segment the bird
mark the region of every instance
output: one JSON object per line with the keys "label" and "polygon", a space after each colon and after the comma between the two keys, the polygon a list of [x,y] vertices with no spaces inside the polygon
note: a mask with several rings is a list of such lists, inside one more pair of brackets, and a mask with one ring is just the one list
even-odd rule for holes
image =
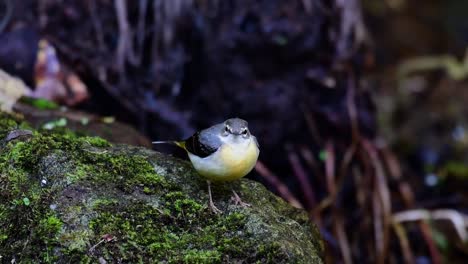
{"label": "bird", "polygon": [[[254,167],[257,162],[260,151],[258,142],[255,136],[250,133],[248,126],[248,122],[239,118],[230,118],[223,122],[194,133],[191,137],[181,141],[153,141],[152,144],[173,144],[185,150],[195,170],[207,181],[209,198],[209,208],[216,214],[222,212],[213,203],[211,188],[211,183],[230,182],[237,180],[247,175]],[[245,207],[250,205],[242,201],[239,195],[231,187],[235,204]]]}

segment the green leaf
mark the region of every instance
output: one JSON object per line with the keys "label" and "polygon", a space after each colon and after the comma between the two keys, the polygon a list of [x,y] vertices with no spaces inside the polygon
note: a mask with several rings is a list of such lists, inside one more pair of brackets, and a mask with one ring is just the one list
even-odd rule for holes
{"label": "green leaf", "polygon": [[29,198],[25,197],[24,199],[23,197],[23,201],[24,205],[29,206],[30,205],[30,201]]}
{"label": "green leaf", "polygon": [[327,151],[325,150],[321,150],[319,153],[319,160],[323,161],[322,162],[326,161],[327,157]]}
{"label": "green leaf", "polygon": [[436,243],[439,249],[445,251],[449,249],[449,242],[447,238],[443,233],[432,227],[431,229],[432,237]]}
{"label": "green leaf", "polygon": [[46,99],[40,98],[22,97],[20,100],[20,102],[34,107],[41,110],[54,110],[59,108],[59,105],[54,102],[50,101]]}

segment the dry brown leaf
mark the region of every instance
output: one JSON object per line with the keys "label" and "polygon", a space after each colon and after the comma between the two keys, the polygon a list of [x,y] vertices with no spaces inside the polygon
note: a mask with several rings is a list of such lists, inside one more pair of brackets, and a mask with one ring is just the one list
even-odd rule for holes
{"label": "dry brown leaf", "polygon": [[42,38],[39,42],[39,48],[37,56],[37,61],[35,67],[35,75],[36,87],[32,95],[33,97],[42,98],[62,104],[63,103],[70,106],[75,105],[85,100],[89,97],[88,91],[86,86],[74,72],[64,65],[61,64],[56,51],[52,44]]}

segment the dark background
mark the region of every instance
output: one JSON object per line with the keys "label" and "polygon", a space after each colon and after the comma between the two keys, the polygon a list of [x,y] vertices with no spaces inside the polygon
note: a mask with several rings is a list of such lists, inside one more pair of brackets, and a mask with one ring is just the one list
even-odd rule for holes
{"label": "dark background", "polygon": [[[63,1],[59,0],[15,1],[0,2],[0,68],[22,79],[40,95],[44,95],[37,86],[38,73],[36,63],[40,40],[48,40],[57,52],[62,68],[77,75],[87,88],[87,99],[74,100],[73,88],[60,96],[41,96],[68,106],[70,112],[80,110],[96,116],[111,116],[120,122],[106,132],[99,122],[71,127],[109,138],[112,142],[123,142],[151,147],[149,140],[173,140],[186,138],[195,131],[232,117],[240,117],[247,120],[261,147],[260,163],[248,177],[262,182],[272,190],[296,206],[301,204],[321,229],[327,245],[328,262],[385,263],[417,262],[422,263],[462,262],[467,256],[467,246],[454,231],[452,218],[442,221],[423,220],[415,209],[434,211],[447,208],[461,216],[467,213],[466,120],[466,74],[468,67],[462,65],[468,38],[468,5],[466,1],[444,0],[416,1],[404,0],[366,1],[279,0],[195,1],[180,0],[170,1]],[[37,110],[19,108],[38,126],[63,114],[52,111],[49,117],[37,119]],[[183,155],[172,147],[162,147],[157,150]],[[422,57],[426,59],[410,66],[405,61]],[[402,221],[402,216],[415,215],[417,221]],[[119,123],[129,123],[135,130]],[[466,222],[459,228],[466,230]]]}

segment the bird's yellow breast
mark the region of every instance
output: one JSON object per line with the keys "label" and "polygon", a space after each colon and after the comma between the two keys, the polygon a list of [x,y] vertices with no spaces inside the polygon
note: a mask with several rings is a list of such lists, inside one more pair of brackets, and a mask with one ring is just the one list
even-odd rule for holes
{"label": "bird's yellow breast", "polygon": [[259,150],[255,141],[252,139],[246,144],[223,144],[216,152],[209,156],[204,158],[201,158],[193,154],[189,153],[189,157],[192,163],[199,174],[211,181],[232,181],[243,177],[251,171],[255,165],[259,155]]}

